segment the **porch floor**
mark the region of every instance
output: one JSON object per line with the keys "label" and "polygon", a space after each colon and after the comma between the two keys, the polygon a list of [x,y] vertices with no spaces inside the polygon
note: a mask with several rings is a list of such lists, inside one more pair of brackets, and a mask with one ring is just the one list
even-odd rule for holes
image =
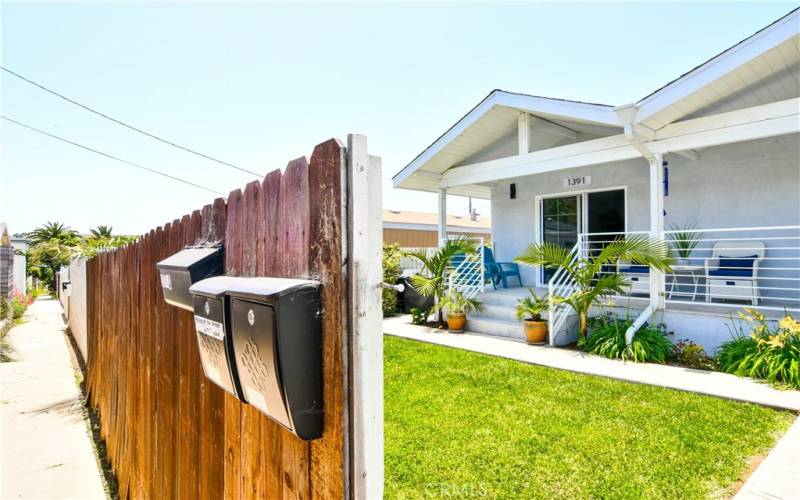
{"label": "porch floor", "polygon": [[613,360],[568,349],[528,345],[524,341],[470,332],[455,334],[423,326],[412,325],[408,314],[385,319],[383,325],[385,334],[462,349],[549,367],[633,382],[648,384],[709,395],[734,400],[749,402],[777,408],[800,411],[800,391],[775,389],[766,384],[729,374],[664,365],[628,362]]}

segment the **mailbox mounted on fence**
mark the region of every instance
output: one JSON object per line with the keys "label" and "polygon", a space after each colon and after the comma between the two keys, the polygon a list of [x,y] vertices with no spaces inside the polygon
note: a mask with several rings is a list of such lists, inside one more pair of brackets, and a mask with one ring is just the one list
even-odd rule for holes
{"label": "mailbox mounted on fence", "polygon": [[197,282],[206,278],[222,274],[224,268],[223,247],[219,246],[211,247],[188,247],[169,257],[157,263],[165,301],[170,304],[190,311],[194,310],[192,297],[189,291],[190,286]]}
{"label": "mailbox mounted on fence", "polygon": [[230,340],[225,344],[234,354],[229,356],[232,372],[238,375],[244,401],[256,407],[302,439],[308,440],[320,437],[322,432],[322,368],[320,283],[315,281],[274,278],[250,278],[214,277],[194,285],[191,292],[199,294],[204,289],[226,290],[229,332]]}
{"label": "mailbox mounted on fence", "polygon": [[196,333],[201,362],[206,377],[238,398],[243,399],[235,364],[231,344],[228,299],[225,294],[224,282],[211,278],[199,282],[191,286]]}

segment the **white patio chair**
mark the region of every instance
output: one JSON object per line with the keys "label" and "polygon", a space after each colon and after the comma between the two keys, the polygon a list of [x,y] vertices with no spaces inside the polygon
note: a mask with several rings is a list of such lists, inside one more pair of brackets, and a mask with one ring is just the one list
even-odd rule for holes
{"label": "white patio chair", "polygon": [[706,302],[712,302],[714,297],[749,301],[754,305],[758,305],[759,298],[758,283],[759,262],[764,259],[766,248],[762,241],[729,241],[727,242],[718,242],[714,244],[711,258],[705,260],[706,296]]}
{"label": "white patio chair", "polygon": [[617,261],[617,273],[622,274],[630,283],[629,295],[649,295],[650,291],[650,271],[649,266],[645,265],[632,264],[628,262]]}

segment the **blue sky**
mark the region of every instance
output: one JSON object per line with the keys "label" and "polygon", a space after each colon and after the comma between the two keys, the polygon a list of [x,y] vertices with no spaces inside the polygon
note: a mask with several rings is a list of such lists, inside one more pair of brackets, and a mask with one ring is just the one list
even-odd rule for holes
{"label": "blue sky", "polygon": [[[635,101],[790,11],[797,2],[720,3],[352,4],[194,3],[2,3],[2,63],[11,69],[101,111],[189,147],[260,173],[279,168],[331,136],[345,139],[348,132],[367,134],[371,153],[383,157],[385,208],[435,211],[435,195],[391,189],[391,176],[494,88],[616,105]],[[26,231],[48,220],[59,220],[83,232],[99,224],[113,225],[118,232],[139,233],[188,213],[214,199],[212,194],[124,166],[3,122],[0,216],[14,232]],[[171,148],[92,115],[3,73],[0,108],[6,116],[124,158],[227,192],[250,181],[252,177]],[[467,199],[450,197],[450,213],[465,213]],[[479,211],[488,213],[488,203],[478,202]]]}

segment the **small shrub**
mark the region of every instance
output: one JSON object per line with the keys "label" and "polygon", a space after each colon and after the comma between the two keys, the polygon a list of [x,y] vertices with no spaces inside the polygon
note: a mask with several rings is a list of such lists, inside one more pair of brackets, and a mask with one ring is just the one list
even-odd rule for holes
{"label": "small shrub", "polygon": [[425,311],[417,307],[413,307],[411,310],[412,320],[412,324],[417,325],[423,325],[427,322],[428,313]]}
{"label": "small shrub", "polygon": [[602,316],[593,320],[591,324],[589,335],[579,341],[579,345],[585,352],[599,355],[613,359],[619,359],[640,362],[647,362],[664,363],[672,349],[672,344],[666,337],[662,328],[647,324],[638,330],[634,335],[632,343],[628,346],[626,342],[625,334],[627,330],[634,322],[630,319],[622,319],[611,316]]}
{"label": "small shrub", "polygon": [[774,385],[800,389],[800,322],[788,314],[776,325],[771,325],[762,314],[757,311],[747,308],[739,316],[750,328],[749,337],[745,332],[742,323],[732,326],[733,339],[723,344],[717,352],[716,359],[721,370],[728,373],[764,380]]}
{"label": "small shrub", "polygon": [[[396,284],[401,273],[400,262],[402,255],[398,244],[383,244],[383,257],[382,261],[383,271],[383,282],[390,284]],[[384,317],[394,315],[397,309],[398,303],[397,291],[389,288],[383,288],[382,295],[382,307]]]}
{"label": "small shrub", "polygon": [[687,339],[678,341],[673,347],[671,354],[672,359],[682,365],[698,369],[714,369],[715,365],[714,360],[707,355],[703,347]]}
{"label": "small shrub", "polygon": [[12,315],[14,320],[21,318],[25,312],[28,306],[27,299],[23,296],[14,296],[11,301],[12,311]]}
{"label": "small shrub", "polygon": [[0,297],[0,321],[9,318],[10,309],[9,308],[9,303],[6,297]]}

